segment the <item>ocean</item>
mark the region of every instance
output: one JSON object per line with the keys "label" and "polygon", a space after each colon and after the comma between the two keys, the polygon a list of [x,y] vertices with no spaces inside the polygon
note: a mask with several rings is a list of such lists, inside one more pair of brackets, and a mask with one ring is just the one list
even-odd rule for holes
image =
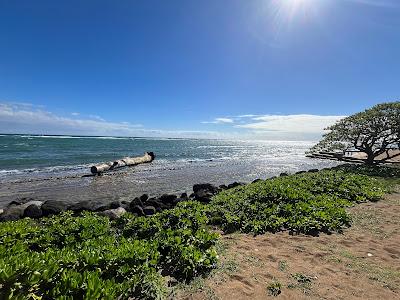
{"label": "ocean", "polygon": [[[144,193],[154,194],[172,192],[190,191],[192,185],[196,183],[209,182],[216,184],[226,184],[236,181],[249,182],[257,178],[267,178],[285,172],[293,173],[297,171],[334,166],[337,162],[305,158],[305,153],[316,141],[245,141],[151,138],[104,137],[52,136],[22,135],[0,135],[0,205],[22,197],[45,199],[57,197],[67,201],[79,201],[80,199],[105,198],[112,200],[135,196]],[[157,157],[152,163],[119,170],[100,179],[82,178],[82,175],[90,174],[90,166],[96,163],[110,161],[124,157],[142,155],[146,151],[153,151]]]}

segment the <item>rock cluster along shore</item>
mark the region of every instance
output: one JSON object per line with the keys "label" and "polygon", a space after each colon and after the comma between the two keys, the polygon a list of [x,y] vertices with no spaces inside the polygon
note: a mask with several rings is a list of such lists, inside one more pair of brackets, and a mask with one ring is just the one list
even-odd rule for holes
{"label": "rock cluster along shore", "polygon": [[[71,204],[58,200],[37,201],[32,198],[23,198],[19,200],[11,202],[2,213],[0,209],[0,221],[14,221],[26,217],[37,218],[59,214],[64,211],[70,210],[78,214],[83,211],[89,211],[96,212],[100,215],[106,216],[114,220],[126,212],[130,212],[138,216],[149,216],[166,209],[170,209],[176,206],[180,201],[196,200],[205,203],[210,202],[212,197],[223,190],[229,189],[245,184],[243,183],[235,182],[228,185],[224,185],[216,186],[209,183],[197,184],[193,185],[193,193],[188,196],[186,192],[180,195],[170,194],[164,194],[158,197],[149,197],[146,193],[129,201],[115,201],[111,202],[103,200],[87,200]],[[318,169],[312,169],[307,172],[318,172]],[[288,173],[281,173],[280,176],[288,176]],[[307,171],[300,171],[295,174],[300,174]],[[262,179],[257,179],[252,182],[260,181]]]}
{"label": "rock cluster along shore", "polygon": [[64,201],[56,200],[38,201],[31,198],[23,198],[19,200],[11,202],[0,216],[0,221],[14,221],[25,217],[36,218],[47,216],[55,215],[68,210],[78,213],[85,211],[89,211],[96,212],[100,215],[106,216],[112,219],[117,218],[126,212],[130,212],[138,216],[149,216],[166,209],[171,209],[178,203],[182,201],[195,200],[205,203],[211,202],[211,197],[222,190],[232,188],[244,184],[235,182],[228,185],[222,185],[218,187],[208,183],[204,184],[195,184],[193,187],[193,193],[188,196],[186,192],[180,195],[170,194],[164,194],[158,197],[149,197],[146,193],[129,201],[115,201],[111,202],[102,200],[95,200],[78,202],[73,204],[68,204]]}

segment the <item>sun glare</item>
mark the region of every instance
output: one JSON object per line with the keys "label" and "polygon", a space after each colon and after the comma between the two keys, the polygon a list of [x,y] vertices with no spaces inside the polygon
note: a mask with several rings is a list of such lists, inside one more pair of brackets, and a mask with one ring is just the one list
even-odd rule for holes
{"label": "sun glare", "polygon": [[319,1],[313,0],[265,0],[264,13],[264,19],[267,15],[270,28],[276,34],[274,35],[279,35],[283,31],[295,25],[295,24],[307,22],[316,18],[317,16],[318,6],[320,6]]}

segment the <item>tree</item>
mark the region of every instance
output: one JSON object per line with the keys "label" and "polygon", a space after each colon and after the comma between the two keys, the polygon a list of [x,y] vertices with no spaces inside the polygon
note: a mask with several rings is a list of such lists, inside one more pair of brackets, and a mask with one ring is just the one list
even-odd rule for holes
{"label": "tree", "polygon": [[324,129],[329,131],[318,144],[311,148],[310,152],[314,153],[322,151],[335,151],[340,150],[344,152],[353,149],[363,152],[367,155],[366,164],[372,164],[375,162],[375,158],[381,154],[386,153],[386,157],[382,160],[384,161],[400,155],[400,152],[389,152],[388,148],[400,148],[400,101],[378,104],[366,110],[342,119],[338,121],[333,125]]}

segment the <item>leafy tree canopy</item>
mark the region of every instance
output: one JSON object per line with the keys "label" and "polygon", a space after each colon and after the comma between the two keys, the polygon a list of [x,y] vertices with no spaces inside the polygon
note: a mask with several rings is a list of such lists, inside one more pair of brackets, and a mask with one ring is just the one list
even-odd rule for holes
{"label": "leafy tree canopy", "polygon": [[374,163],[374,159],[381,154],[386,153],[384,161],[400,154],[395,152],[389,152],[388,148],[400,148],[400,101],[394,102],[384,103],[373,106],[373,107],[340,120],[333,125],[324,129],[329,131],[318,144],[311,149],[312,153],[324,151],[346,151],[354,149],[366,153],[367,157],[366,163],[370,164]]}

